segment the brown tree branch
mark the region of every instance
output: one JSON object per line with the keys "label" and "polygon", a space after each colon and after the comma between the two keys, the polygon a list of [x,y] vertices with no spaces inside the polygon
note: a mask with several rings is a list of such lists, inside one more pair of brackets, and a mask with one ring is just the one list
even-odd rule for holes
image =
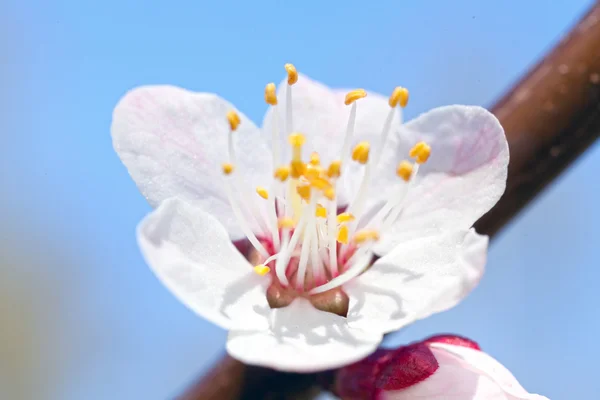
{"label": "brown tree branch", "polygon": [[[499,101],[492,110],[500,120],[506,132],[511,154],[506,192],[497,205],[476,223],[478,232],[493,236],[522,209],[548,184],[600,136],[600,3],[596,4],[555,48]],[[212,370],[180,396],[178,400],[197,400],[214,399],[223,400],[246,399],[300,399],[313,397],[320,389],[319,382],[327,380],[327,376],[312,374],[307,375],[278,372],[264,368],[247,366],[226,356]]]}

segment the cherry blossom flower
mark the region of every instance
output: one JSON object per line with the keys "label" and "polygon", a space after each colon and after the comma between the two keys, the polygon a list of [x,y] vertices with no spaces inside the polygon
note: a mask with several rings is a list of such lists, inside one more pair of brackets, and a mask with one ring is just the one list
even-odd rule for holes
{"label": "cherry blossom flower", "polygon": [[440,335],[396,349],[380,349],[365,359],[341,369],[335,373],[334,391],[344,400],[449,400],[547,400],[546,397],[528,393],[508,370],[496,360],[481,350],[477,343],[463,337],[448,335]]}
{"label": "cherry blossom flower", "polygon": [[158,277],[180,300],[199,315],[230,331],[226,350],[240,361],[284,370],[313,371],[332,368],[361,359],[375,350],[385,333],[454,306],[479,282],[486,261],[487,237],[476,234],[471,225],[497,202],[505,187],[509,152],[502,127],[494,116],[480,106],[441,106],[404,125],[402,115],[408,101],[408,90],[398,86],[388,98],[362,90],[334,91],[297,73],[294,65],[286,64],[287,75],[277,91],[274,84],[267,84],[264,98],[269,107],[261,130],[230,104],[214,94],[192,92],[172,86],[144,86],[128,92],[114,110],[112,133],[114,147],[138,187],[155,209],[138,226],[138,241],[145,259]]}

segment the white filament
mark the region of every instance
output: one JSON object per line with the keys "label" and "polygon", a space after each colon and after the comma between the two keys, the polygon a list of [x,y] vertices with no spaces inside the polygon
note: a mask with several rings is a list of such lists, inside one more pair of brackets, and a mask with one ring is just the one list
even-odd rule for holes
{"label": "white filament", "polygon": [[309,254],[311,247],[311,241],[316,240],[315,233],[316,233],[315,226],[317,197],[314,193],[310,201],[309,205],[303,214],[303,218],[308,215],[305,229],[304,230],[304,235],[298,269],[296,277],[296,285],[298,289],[303,288],[309,258]]}
{"label": "white filament", "polygon": [[397,199],[393,205],[387,217],[383,221],[381,228],[381,232],[387,231],[391,226],[397,219],[404,206],[405,200],[409,193],[410,189],[413,185],[417,174],[419,169],[419,164],[415,164],[409,181],[406,186],[406,188],[401,198]]}
{"label": "white filament", "polygon": [[341,286],[362,273],[370,264],[372,257],[372,253],[368,251],[361,253],[361,259],[356,262],[342,274],[323,285],[316,287],[309,291],[309,294],[313,295],[314,294],[322,293],[335,288]]}
{"label": "white filament", "polygon": [[281,142],[279,129],[280,122],[280,118],[278,109],[277,105],[273,105],[272,108],[273,121],[272,126],[272,145],[273,167],[276,168],[280,165],[281,161],[281,149],[280,151]]}
{"label": "white filament", "polygon": [[264,257],[269,257],[269,254],[261,243],[260,243],[255,235],[252,231],[248,222],[244,217],[238,204],[237,200],[234,196],[231,185],[230,179],[226,179],[225,186],[226,190],[226,194],[230,203],[231,207],[238,222],[239,226],[245,235],[256,250]]}
{"label": "white filament", "polygon": [[330,203],[327,216],[327,230],[329,253],[329,266],[332,276],[336,276],[338,273],[337,248],[336,227],[337,229],[337,192],[334,199]]}
{"label": "white filament", "polygon": [[350,114],[347,125],[346,132],[342,148],[341,161],[342,169],[345,164],[346,158],[349,153],[351,140],[353,136],[355,126],[357,102],[356,101],[352,103]]}
{"label": "white filament", "polygon": [[292,85],[288,84],[286,90],[286,119],[285,124],[286,134],[289,134],[288,135],[293,132],[294,127],[293,126],[292,103]]}

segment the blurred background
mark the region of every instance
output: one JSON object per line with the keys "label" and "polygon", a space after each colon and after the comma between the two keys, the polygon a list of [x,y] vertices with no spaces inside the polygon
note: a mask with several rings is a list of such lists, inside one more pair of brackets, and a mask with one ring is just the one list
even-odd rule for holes
{"label": "blurred background", "polygon": [[[293,61],[300,71],[333,87],[361,87],[386,94],[397,84],[411,89],[410,118],[435,106],[456,103],[490,105],[549,48],[592,2],[588,0],[432,1],[264,1],[260,2],[146,1],[4,0],[0,5],[0,132],[3,137],[0,158],[0,399],[84,400],[168,399],[209,368],[223,353],[226,332],[195,316],[160,285],[140,257],[134,233],[137,222],[150,210],[112,148],[109,129],[113,107],[126,90],[141,84],[168,83],[199,91],[217,92],[259,123],[265,110],[263,84],[283,78],[283,63]],[[597,377],[599,323],[598,300],[600,220],[598,174],[600,167],[600,148],[598,143],[494,240],[487,272],[480,286],[458,308],[417,323],[389,338],[387,345],[397,345],[440,332],[453,332],[472,337],[511,370],[528,391],[542,393],[555,400],[600,398],[600,381]]]}

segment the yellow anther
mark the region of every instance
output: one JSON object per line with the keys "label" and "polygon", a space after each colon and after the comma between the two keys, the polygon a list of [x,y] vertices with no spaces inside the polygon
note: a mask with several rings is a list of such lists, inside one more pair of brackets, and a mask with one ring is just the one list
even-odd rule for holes
{"label": "yellow anther", "polygon": [[241,122],[239,115],[234,111],[232,110],[227,113],[227,119],[229,123],[231,131],[235,131],[236,130]]}
{"label": "yellow anther", "polygon": [[337,241],[343,244],[347,244],[348,242],[349,231],[348,227],[344,225],[339,228],[337,237]]}
{"label": "yellow anther", "polygon": [[255,273],[261,276],[264,276],[270,272],[270,268],[267,266],[263,264],[260,264],[253,267]]}
{"label": "yellow anther", "polygon": [[425,142],[418,142],[417,144],[413,146],[409,152],[409,156],[414,158],[415,157],[419,154],[426,144]]}
{"label": "yellow anther", "polygon": [[355,147],[352,152],[352,159],[362,164],[366,164],[368,161],[369,156],[370,144],[369,143],[365,141],[366,142],[361,142],[355,146]]}
{"label": "yellow anther", "polygon": [[353,240],[356,244],[360,244],[371,240],[378,240],[379,238],[379,234],[377,231],[373,230],[364,230],[357,232],[354,236]]}
{"label": "yellow anther", "polygon": [[286,166],[281,166],[276,169],[274,173],[274,177],[278,179],[282,182],[286,181],[288,177],[290,174],[290,167]]}
{"label": "yellow anther", "polygon": [[267,104],[272,105],[277,105],[276,87],[274,83],[270,83],[266,85],[265,90],[265,100]]}
{"label": "yellow anther", "polygon": [[293,219],[289,217],[283,217],[279,219],[278,224],[279,228],[290,229],[294,228],[295,227],[295,223]]}
{"label": "yellow anther", "polygon": [[288,138],[289,142],[292,147],[300,147],[305,144],[306,139],[304,135],[300,133],[291,133]]}
{"label": "yellow anther", "polygon": [[346,95],[345,100],[345,104],[348,105],[352,104],[354,102],[359,99],[363,98],[367,96],[367,92],[363,89],[358,89],[350,91]]}
{"label": "yellow anther", "polygon": [[310,181],[311,181],[318,178],[323,174],[323,170],[320,166],[316,166],[310,163],[306,165],[306,168],[304,174],[306,178]]}
{"label": "yellow anther", "polygon": [[294,161],[296,160],[290,162],[290,174],[292,178],[296,179],[303,175],[305,173],[306,169],[306,164],[300,160],[301,161]]}
{"label": "yellow anther", "polygon": [[225,175],[229,175],[230,174],[234,171],[234,167],[233,164],[229,163],[224,163],[222,166],[222,170]]}
{"label": "yellow anther", "polygon": [[[310,182],[311,186],[317,189],[324,191],[328,189],[332,186],[330,182],[327,179],[320,177],[310,180]],[[307,174],[308,176],[308,171]]]}
{"label": "yellow anther", "polygon": [[268,199],[269,198],[269,194],[266,188],[260,186],[256,188],[256,190],[257,194],[264,199]]}
{"label": "yellow anther", "polygon": [[308,201],[310,200],[311,192],[311,186],[307,185],[301,185],[296,188],[298,194],[303,200]]}
{"label": "yellow anther", "polygon": [[400,87],[396,87],[391,95],[389,99],[389,103],[390,107],[394,108],[398,105],[403,108],[407,105],[409,98],[409,92],[406,88]]}
{"label": "yellow anther", "polygon": [[426,162],[430,156],[431,150],[430,146],[423,142],[419,142],[409,151],[409,156],[415,158],[418,164],[422,164]]}
{"label": "yellow anther", "polygon": [[300,133],[291,133],[288,138],[289,142],[292,147],[292,160],[297,161],[301,161],[302,147],[305,143],[306,139],[304,135]]}
{"label": "yellow anther", "polygon": [[409,162],[405,160],[399,164],[396,172],[398,176],[404,180],[405,181],[409,181],[411,177],[413,170],[413,165]]}
{"label": "yellow anther", "polygon": [[335,191],[333,187],[328,187],[323,191],[323,195],[329,200],[334,200],[335,198]]}
{"label": "yellow anther", "polygon": [[320,157],[318,153],[317,152],[313,152],[310,156],[310,160],[309,163],[314,166],[316,166],[320,165]]}
{"label": "yellow anther", "polygon": [[326,218],[327,214],[327,209],[323,206],[321,204],[317,204],[316,211],[316,217],[325,218]]}
{"label": "yellow anther", "polygon": [[289,85],[292,85],[296,83],[298,79],[298,74],[296,69],[294,65],[290,63],[284,65],[284,67],[287,73],[288,77],[287,81]]}
{"label": "yellow anther", "polygon": [[333,178],[337,178],[340,176],[341,172],[341,161],[339,160],[335,160],[330,164],[328,169],[327,172],[328,177]]}
{"label": "yellow anther", "polygon": [[340,223],[346,223],[355,220],[355,218],[353,214],[346,212],[345,212],[337,215],[337,222]]}

